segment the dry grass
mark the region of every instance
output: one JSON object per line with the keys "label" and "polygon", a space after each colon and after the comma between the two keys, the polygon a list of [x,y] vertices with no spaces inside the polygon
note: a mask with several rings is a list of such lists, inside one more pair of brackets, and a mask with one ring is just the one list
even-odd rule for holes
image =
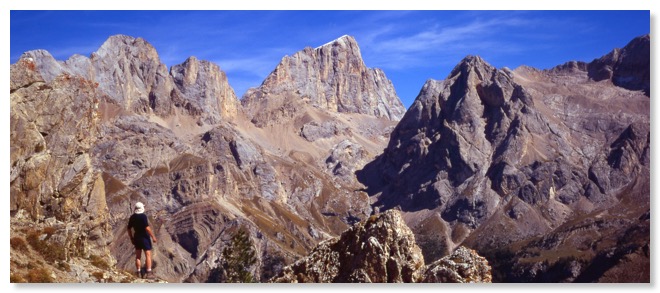
{"label": "dry grass", "polygon": [[57,265],[60,270],[68,272],[71,272],[71,268],[69,264],[66,262],[59,262],[58,265]]}
{"label": "dry grass", "polygon": [[59,260],[61,261],[66,259],[64,247],[57,244],[49,243],[47,239],[49,238],[48,233],[44,233],[48,236],[43,240],[39,239],[44,232],[32,231],[27,234],[27,242],[33,249],[41,254],[47,262],[54,263]]}
{"label": "dry grass", "polygon": [[95,271],[97,272],[93,272],[91,275],[97,279],[99,281],[103,280],[104,278],[104,273],[100,271]]}
{"label": "dry grass", "polygon": [[26,242],[22,237],[18,236],[14,237],[13,236],[10,240],[10,246],[12,250],[23,252],[28,252],[28,250],[29,250]]}
{"label": "dry grass", "polygon": [[26,275],[23,277],[30,283],[50,283],[54,282],[53,278],[51,276],[51,272],[46,269],[42,267],[38,268],[30,269]]}
{"label": "dry grass", "polygon": [[43,233],[47,235],[47,238],[49,238],[58,231],[57,230],[55,227],[48,226],[50,227],[46,227],[43,229]]}
{"label": "dry grass", "polygon": [[101,257],[96,255],[91,255],[89,259],[92,265],[93,265],[98,268],[105,270],[109,270],[110,269],[110,265]]}
{"label": "dry grass", "polygon": [[16,274],[11,274],[10,277],[10,282],[13,283],[24,283],[28,282],[21,276]]}

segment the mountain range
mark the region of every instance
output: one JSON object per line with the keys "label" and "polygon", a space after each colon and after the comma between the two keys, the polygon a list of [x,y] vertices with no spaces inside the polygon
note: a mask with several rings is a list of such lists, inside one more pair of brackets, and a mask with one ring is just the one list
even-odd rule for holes
{"label": "mountain range", "polygon": [[[27,52],[10,68],[11,123],[10,224],[12,282],[36,282],[35,276],[48,275],[47,282],[130,282],[135,253],[125,228],[135,202],[142,201],[159,241],[153,253],[157,278],[169,282],[212,282],[222,263],[222,252],[236,232],[243,228],[253,242],[257,261],[249,269],[259,281],[329,282],[491,280],[491,276],[441,275],[449,269],[438,267],[459,255],[479,272],[492,269],[493,282],[650,282],[650,38],[647,34],[589,63],[573,61],[545,70],[526,67],[497,69],[478,56],[468,56],[457,65],[445,80],[427,80],[412,106],[406,110],[383,71],[366,67],[356,40],[351,35],[284,57],[263,82],[238,99],[219,65],[192,57],[170,68],[161,62],[155,48],[144,39],[116,34],[88,57],[75,55],[61,62],[42,49]],[[392,227],[403,239],[375,227]],[[374,255],[390,255],[390,260],[374,261]],[[386,254],[376,247],[393,247]],[[374,241],[369,252],[360,251]],[[307,275],[319,266],[325,270]]]}

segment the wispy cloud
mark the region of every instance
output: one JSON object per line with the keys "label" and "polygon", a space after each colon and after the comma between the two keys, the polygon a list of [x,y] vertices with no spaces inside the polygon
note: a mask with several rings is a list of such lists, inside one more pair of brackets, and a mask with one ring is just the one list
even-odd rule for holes
{"label": "wispy cloud", "polygon": [[214,60],[213,62],[219,65],[223,71],[230,73],[239,72],[256,76],[259,76],[263,78],[273,70],[278,63],[277,62],[273,62],[273,58],[259,56],[253,57],[233,59],[226,59]]}
{"label": "wispy cloud", "polygon": [[518,52],[525,49],[519,45],[507,42],[507,38],[501,35],[502,30],[509,30],[529,24],[530,21],[519,17],[514,18],[500,18],[478,19],[465,23],[434,23],[404,32],[398,32],[394,29],[387,30],[377,29],[373,32],[365,32],[367,42],[370,49],[369,54],[374,55],[372,59],[376,66],[388,69],[399,69],[410,68],[428,64],[429,56],[448,56],[465,55],[471,51],[508,52]]}

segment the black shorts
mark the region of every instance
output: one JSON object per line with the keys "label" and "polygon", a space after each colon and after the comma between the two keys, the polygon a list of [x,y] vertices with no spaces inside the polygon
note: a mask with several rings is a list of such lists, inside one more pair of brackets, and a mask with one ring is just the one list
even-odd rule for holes
{"label": "black shorts", "polygon": [[150,238],[151,237],[136,237],[134,240],[134,245],[136,249],[147,250],[152,250],[152,244]]}

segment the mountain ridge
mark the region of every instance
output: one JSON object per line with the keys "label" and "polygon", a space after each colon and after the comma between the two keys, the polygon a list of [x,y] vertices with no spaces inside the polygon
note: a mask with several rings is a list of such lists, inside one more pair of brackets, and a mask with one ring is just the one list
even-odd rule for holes
{"label": "mountain ridge", "polygon": [[[261,280],[269,280],[320,243],[337,236],[372,215],[399,208],[402,220],[409,226],[426,262],[440,261],[464,245],[489,258],[495,282],[633,280],[621,271],[640,270],[637,280],[645,280],[648,257],[650,141],[648,67],[630,71],[647,59],[650,37],[641,36],[622,49],[588,63],[570,62],[545,71],[522,66],[514,70],[494,68],[479,56],[466,56],[443,81],[427,80],[414,104],[405,112],[391,84],[382,71],[366,68],[354,38],[345,35],[315,49],[307,48],[283,60],[261,85],[239,101],[218,65],[192,57],[167,70],[152,45],[140,38],[113,36],[91,57],[75,55],[63,62],[55,60],[46,50],[29,51],[11,67],[11,259],[12,277],[28,276],[28,266],[49,269],[59,282],[132,280],[119,272],[95,277],[91,274],[99,269],[88,260],[99,258],[115,268],[132,268],[133,252],[123,230],[133,202],[143,201],[160,242],[156,249],[157,276],[171,282],[212,282],[222,263],[221,252],[234,232],[244,228],[255,244],[257,263],[248,269]],[[28,255],[45,255],[30,244],[24,251],[18,243],[36,238],[49,247],[66,247],[54,260],[38,261]],[[52,101],[62,107],[47,108],[44,101]],[[609,72],[604,80],[592,73],[602,71]],[[298,89],[297,82],[314,80]]]}

